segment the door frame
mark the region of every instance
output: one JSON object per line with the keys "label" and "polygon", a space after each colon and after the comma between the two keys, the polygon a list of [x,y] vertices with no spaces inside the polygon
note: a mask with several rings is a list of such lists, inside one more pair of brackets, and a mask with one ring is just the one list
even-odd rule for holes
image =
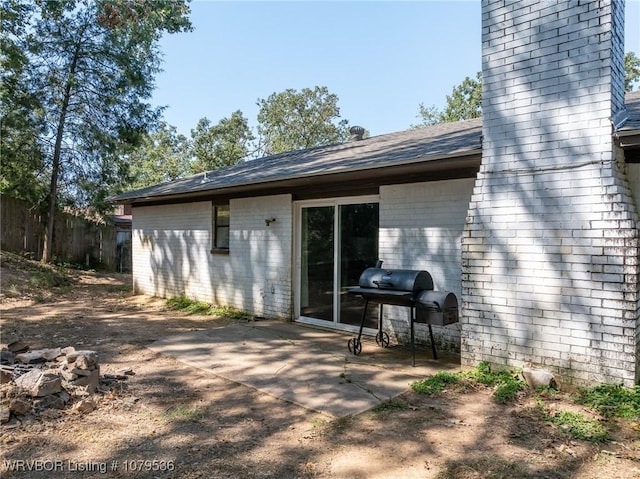
{"label": "door frame", "polygon": [[[360,330],[358,326],[339,323],[339,296],[336,291],[339,286],[338,275],[339,259],[340,223],[339,206],[351,204],[370,203],[380,203],[380,195],[366,195],[364,196],[354,196],[294,201],[294,245],[293,258],[294,308],[294,321],[306,324],[345,331],[356,332]],[[330,321],[301,316],[301,275],[302,223],[302,209],[306,207],[322,207],[331,206],[335,207],[334,222],[334,246],[333,269],[334,284],[333,299],[334,320]],[[370,328],[364,328],[363,333],[369,335],[375,335],[377,330]]]}

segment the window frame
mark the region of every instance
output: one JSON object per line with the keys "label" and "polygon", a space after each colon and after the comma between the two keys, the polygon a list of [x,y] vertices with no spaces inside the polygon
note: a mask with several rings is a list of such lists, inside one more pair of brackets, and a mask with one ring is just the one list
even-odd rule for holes
{"label": "window frame", "polygon": [[[211,254],[229,254],[230,230],[230,207],[229,203],[214,203],[212,205],[212,218],[211,225],[212,229],[211,248]],[[224,236],[220,234],[220,231],[226,229],[227,233],[226,236],[228,244],[220,246],[219,244],[220,238]],[[227,215],[226,214],[227,224],[221,224],[220,220],[222,217],[219,212],[226,209]]]}

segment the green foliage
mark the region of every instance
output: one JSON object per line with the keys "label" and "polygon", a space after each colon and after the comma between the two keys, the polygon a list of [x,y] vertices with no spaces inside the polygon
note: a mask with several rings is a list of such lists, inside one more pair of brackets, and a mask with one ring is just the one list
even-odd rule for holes
{"label": "green foliage", "polygon": [[447,122],[452,122],[481,117],[482,115],[482,73],[477,71],[475,79],[466,77],[461,84],[454,87],[451,94],[446,97],[446,107],[441,111],[434,106],[428,107],[421,103],[419,106],[419,117],[421,121],[416,127],[427,126]]}
{"label": "green foliage", "polygon": [[28,282],[30,287],[37,289],[47,289],[57,287],[63,287],[72,285],[68,275],[53,269],[43,269],[33,273],[29,278]]}
{"label": "green foliage", "polygon": [[523,383],[512,377],[508,380],[503,382],[498,383],[494,391],[493,396],[494,400],[499,403],[504,404],[508,403],[512,401],[517,397],[517,393],[523,389]]}
{"label": "green foliage", "polygon": [[212,307],[207,303],[197,301],[190,299],[183,295],[180,296],[169,298],[166,302],[167,306],[175,310],[183,311],[191,313],[200,314],[207,314]]}
{"label": "green foliage", "polygon": [[600,422],[595,419],[586,417],[582,414],[568,411],[561,411],[551,414],[545,412],[545,418],[552,423],[558,426],[563,431],[569,434],[574,438],[596,443],[603,442],[609,438],[609,434],[606,428]]}
{"label": "green foliage", "polygon": [[490,365],[486,362],[482,360],[475,369],[466,373],[466,376],[478,382],[487,386],[493,386],[497,381],[496,374],[491,371]]}
{"label": "green foliage", "polygon": [[25,2],[5,1],[0,4],[0,18],[2,34],[0,40],[0,119],[0,193],[9,194],[13,197],[28,201],[33,204],[42,203],[46,197],[47,186],[45,171],[44,146],[37,140],[44,130],[42,107],[38,97],[29,87],[29,61],[28,52],[19,40],[27,34],[27,23],[33,7]]}
{"label": "green foliage", "polygon": [[[621,385],[614,385],[604,384],[589,388],[580,388],[577,395],[573,397],[575,402],[592,408],[603,416],[622,418],[629,420],[638,420],[640,416],[640,385],[633,388],[626,388]],[[545,407],[542,397],[547,395],[546,391],[539,391],[537,402],[538,407],[543,413],[546,420],[558,426],[562,430],[575,438],[597,443],[605,441],[610,438],[606,423],[579,413],[567,411],[551,412]]]}
{"label": "green foliage", "polygon": [[[435,105],[427,106],[420,103],[418,117],[420,121],[415,127],[420,127],[481,117],[482,113],[482,72],[477,72],[475,78],[466,77],[459,85],[454,86],[451,94],[446,96],[446,107],[440,111]],[[624,57],[625,75],[624,86],[626,91],[632,91],[634,87],[640,80],[640,60],[634,52],[627,52]]]}
{"label": "green foliage", "polygon": [[414,125],[414,129],[415,128],[434,125],[442,122],[442,113],[435,105],[427,106],[420,102],[419,107],[419,117],[421,120],[420,124]]}
{"label": "green foliage", "polygon": [[625,77],[625,91],[629,92],[633,90],[634,84],[640,82],[640,58],[638,58],[634,52],[627,52],[624,57]]}
{"label": "green foliage", "polygon": [[227,306],[211,306],[208,313],[210,315],[225,317],[231,319],[240,320],[244,320],[251,319],[251,315],[243,311]]}
{"label": "green foliage", "polygon": [[462,83],[454,88],[451,94],[447,96],[447,103],[442,115],[442,122],[451,122],[481,117],[482,113],[482,73],[477,71],[475,79],[468,77],[465,78]]}
{"label": "green foliage", "polygon": [[129,173],[131,180],[127,187],[134,188],[142,188],[184,177],[190,173],[189,150],[189,143],[186,137],[177,133],[176,128],[161,121],[150,133],[144,136],[140,145],[132,151],[129,157]]}
{"label": "green foliage", "polygon": [[493,395],[493,399],[497,402],[504,404],[511,401],[516,397],[518,392],[524,389],[524,382],[517,377],[513,372],[507,371],[501,371],[493,372],[487,362],[481,362],[474,370],[467,372],[452,373],[444,372],[439,372],[429,378],[412,383],[411,387],[414,391],[422,394],[433,395],[442,391],[451,385],[459,384],[470,380],[491,387],[495,387]]}
{"label": "green foliage", "polygon": [[204,408],[191,407],[183,404],[179,404],[172,407],[163,413],[162,417],[165,421],[172,422],[182,421],[187,422],[198,422],[206,417],[206,409]]}
{"label": "green foliage", "polygon": [[640,386],[637,385],[632,388],[625,388],[620,384],[614,385],[605,384],[590,388],[581,388],[575,402],[586,405],[596,410],[605,417],[617,417],[632,420],[640,420]]}
{"label": "green foliage", "polygon": [[493,397],[495,401],[504,404],[509,402],[516,398],[518,392],[524,389],[524,382],[518,378],[516,374],[509,370],[492,371],[490,365],[485,362],[480,362],[476,369],[466,373],[467,377],[487,386],[495,386]]}
{"label": "green foliage", "polygon": [[[43,260],[50,261],[56,204],[61,200],[74,205],[106,208],[106,197],[110,188],[118,183],[127,166],[123,152],[139,143],[143,135],[158,118],[161,111],[149,105],[154,86],[154,76],[161,70],[158,43],[163,34],[190,30],[188,0],[157,0],[146,2],[124,0],[8,1],[2,3],[3,47],[11,51],[6,60],[3,55],[3,77],[9,80],[3,93],[2,113],[16,112],[4,126],[1,157],[11,165],[4,171],[0,186],[6,191],[24,179],[33,196],[40,196],[38,188],[45,188],[49,212]],[[8,169],[20,164],[20,160],[29,160],[12,176],[5,173]]]}
{"label": "green foliage", "polygon": [[441,371],[432,376],[425,379],[413,382],[411,385],[412,390],[418,393],[428,395],[434,395],[446,389],[450,385],[457,384],[460,380],[460,373],[450,373]]}
{"label": "green foliage", "polygon": [[12,271],[19,271],[27,274],[20,274],[15,276],[15,282],[11,283],[3,292],[12,297],[28,297],[33,299],[37,302],[43,302],[48,298],[55,295],[66,292],[73,286],[74,280],[66,267],[51,265],[44,265],[39,262],[11,252],[0,251],[0,260],[3,270]]}
{"label": "green foliage", "polygon": [[166,304],[172,309],[194,314],[226,317],[226,318],[239,320],[250,318],[250,315],[237,309],[225,306],[213,306],[205,302],[193,300],[183,295],[167,299]]}
{"label": "green foliage", "polygon": [[266,99],[259,99],[257,103],[259,110],[257,117],[260,144],[258,153],[268,155],[342,142],[348,138],[348,120],[339,120],[338,96],[328,92],[327,87],[316,86],[313,90],[305,88],[299,92],[294,89],[288,89],[279,93],[273,93]]}
{"label": "green foliage", "polygon": [[195,129],[191,130],[192,143],[191,148],[191,153],[195,161],[192,167],[192,172],[197,173],[234,165],[249,155],[249,144],[254,138],[247,119],[243,117],[242,112],[238,110],[232,113],[231,118],[223,118],[215,126],[206,118],[200,119]]}

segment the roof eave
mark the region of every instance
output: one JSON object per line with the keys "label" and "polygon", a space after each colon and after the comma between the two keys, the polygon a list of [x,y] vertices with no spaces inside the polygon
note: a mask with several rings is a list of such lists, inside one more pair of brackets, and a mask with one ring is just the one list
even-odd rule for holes
{"label": "roof eave", "polygon": [[635,129],[633,130],[622,130],[615,133],[615,137],[619,146],[624,149],[634,149],[640,147],[640,130]]}
{"label": "roof eave", "polygon": [[269,180],[243,183],[224,187],[215,187],[193,191],[122,198],[115,198],[111,201],[116,204],[128,204],[141,205],[204,200],[214,197],[232,197],[266,195],[293,190],[297,188],[308,188],[310,185],[352,181],[358,179],[378,184],[385,184],[385,180],[393,178],[396,183],[404,171],[407,175],[428,174],[440,175],[449,171],[453,174],[459,172],[460,177],[467,177],[470,171],[475,171],[479,166],[482,152],[481,148],[475,148],[437,157],[421,158],[385,166],[375,165],[363,166],[359,168],[335,172],[319,172],[277,180]]}

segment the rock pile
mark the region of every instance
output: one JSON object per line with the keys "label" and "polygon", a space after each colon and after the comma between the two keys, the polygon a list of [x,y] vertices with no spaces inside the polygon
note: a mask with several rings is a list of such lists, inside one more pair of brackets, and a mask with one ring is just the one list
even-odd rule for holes
{"label": "rock pile", "polygon": [[21,342],[17,342],[8,345],[6,350],[1,350],[0,365],[0,422],[5,423],[9,421],[12,414],[18,416],[47,409],[63,409],[72,404],[72,408],[79,412],[89,412],[96,406],[89,397],[96,392],[100,385],[100,369],[97,352],[89,350],[77,350],[73,347],[44,349],[30,351],[28,346]]}

